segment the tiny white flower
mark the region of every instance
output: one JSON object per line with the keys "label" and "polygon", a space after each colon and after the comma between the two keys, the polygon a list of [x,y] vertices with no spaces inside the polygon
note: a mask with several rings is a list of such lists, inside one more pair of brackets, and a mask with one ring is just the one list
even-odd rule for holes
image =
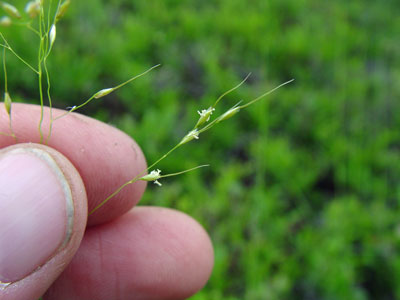
{"label": "tiny white flower", "polygon": [[184,144],[194,139],[199,139],[199,131],[196,129],[195,129],[191,131],[181,140],[180,144]]}
{"label": "tiny white flower", "polygon": [[213,111],[215,111],[215,108],[211,107],[207,108],[209,109],[204,109],[200,112],[199,110],[198,113],[199,114],[201,118],[206,118],[206,122],[209,121],[211,114],[212,116]]}
{"label": "tiny white flower", "polygon": [[198,111],[198,113],[200,116],[200,117],[196,125],[196,127],[198,127],[206,122],[208,122],[210,118],[210,117],[215,109],[216,108],[210,107],[208,109],[204,109],[200,111]]}
{"label": "tiny white flower", "polygon": [[139,180],[148,181],[154,181],[154,184],[156,184],[160,186],[162,185],[159,181],[158,183],[158,179],[161,178],[161,174],[160,176],[161,170],[157,169],[150,172],[150,174],[148,174],[140,178]]}
{"label": "tiny white flower", "polygon": [[195,139],[199,139],[199,135],[198,137],[199,134],[197,129],[194,130],[193,129],[190,133],[189,131],[189,136],[191,136]]}
{"label": "tiny white flower", "polygon": [[150,175],[155,176],[157,176],[159,179],[161,171],[161,170],[158,169],[156,170],[151,171]]}

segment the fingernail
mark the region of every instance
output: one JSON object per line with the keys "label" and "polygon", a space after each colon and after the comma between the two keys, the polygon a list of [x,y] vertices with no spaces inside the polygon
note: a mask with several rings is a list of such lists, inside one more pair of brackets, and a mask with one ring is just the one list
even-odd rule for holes
{"label": "fingernail", "polygon": [[70,186],[63,173],[53,158],[44,150],[33,148],[18,148],[0,153],[0,287],[21,280],[45,264],[61,247],[67,243],[71,235],[73,220],[73,205]]}

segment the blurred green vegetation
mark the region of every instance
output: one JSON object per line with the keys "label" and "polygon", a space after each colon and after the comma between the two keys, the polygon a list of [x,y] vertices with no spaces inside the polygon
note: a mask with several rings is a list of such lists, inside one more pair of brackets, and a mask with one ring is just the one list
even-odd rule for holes
{"label": "blurred green vegetation", "polygon": [[[100,89],[112,86],[159,63],[163,66],[115,93],[91,103],[82,112],[113,124],[137,140],[151,163],[177,142],[197,120],[197,110],[206,108],[222,93],[238,83],[251,71],[253,75],[244,86],[224,99],[215,113],[221,113],[241,99],[247,101],[288,79],[295,78],[295,82],[216,127],[180,150],[159,166],[163,173],[173,172],[204,163],[212,164],[208,170],[202,169],[180,177],[163,180],[163,187],[150,186],[141,203],[171,207],[184,211],[200,221],[210,234],[215,247],[215,269],[209,282],[202,291],[191,299],[277,299],[357,299],[400,299],[400,158],[400,17],[400,2],[396,0],[319,1],[315,0],[221,0],[217,1],[137,0],[73,1],[69,12],[59,26],[50,67],[55,105],[62,108],[79,104]],[[27,101],[38,98],[35,80],[30,71],[9,55],[9,88],[13,96]],[[34,37],[16,28],[3,31],[22,56],[33,59],[36,52]]]}

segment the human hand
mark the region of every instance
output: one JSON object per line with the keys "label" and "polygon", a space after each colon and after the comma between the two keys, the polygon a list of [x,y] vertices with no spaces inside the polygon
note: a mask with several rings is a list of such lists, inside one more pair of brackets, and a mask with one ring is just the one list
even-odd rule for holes
{"label": "human hand", "polygon": [[[8,147],[16,143],[12,137],[0,136],[0,197],[0,282],[13,282],[0,291],[0,300],[36,300],[43,295],[43,299],[72,300],[185,299],[200,289],[209,278],[213,263],[213,251],[209,237],[198,223],[188,216],[174,210],[152,207],[135,207],[145,188],[145,182],[138,182],[127,187],[87,219],[87,213],[124,183],[138,175],[147,165],[140,149],[127,135],[108,125],[78,114],[71,114],[55,122],[48,146],[27,143],[38,143],[40,138],[37,126],[41,107],[14,103],[12,115],[14,131],[20,144]],[[9,132],[8,116],[4,110],[0,114],[0,132]],[[61,114],[60,110],[52,110],[55,115]],[[48,128],[48,121],[44,121],[43,128]]]}

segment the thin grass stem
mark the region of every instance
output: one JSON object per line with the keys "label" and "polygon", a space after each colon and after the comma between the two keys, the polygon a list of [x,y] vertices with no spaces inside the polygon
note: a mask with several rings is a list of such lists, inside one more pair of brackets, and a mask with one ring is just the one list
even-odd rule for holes
{"label": "thin grass stem", "polygon": [[8,78],[7,74],[6,59],[6,52],[4,47],[3,50],[3,67],[4,73],[5,89],[6,94],[8,91]]}
{"label": "thin grass stem", "polygon": [[131,82],[136,79],[145,75],[154,69],[159,67],[162,64],[158,64],[150,68],[142,73],[131,78],[123,83],[120,84],[113,88],[113,90],[119,89],[120,88]]}
{"label": "thin grass stem", "polygon": [[161,175],[160,178],[164,178],[169,177],[180,175],[194,170],[205,167],[209,167],[211,165],[205,164],[207,165],[202,165],[185,170],[180,172],[172,173],[164,175]]}
{"label": "thin grass stem", "polygon": [[215,108],[218,103],[219,103],[222,98],[232,92],[238,88],[247,81],[248,77],[249,78],[251,74],[250,72],[241,82],[229,90],[223,93],[216,101],[212,107],[213,108]]}
{"label": "thin grass stem", "polygon": [[[12,104],[10,100],[9,103],[10,104],[6,104],[8,103],[7,99],[5,99],[5,103],[8,115],[9,115],[9,122],[10,136],[14,137],[15,140],[16,138],[15,133],[14,133],[12,125],[12,110],[11,108]],[[5,96],[6,94],[9,98],[8,91],[8,79],[6,63],[6,50],[7,49],[3,48],[3,67],[4,73],[5,91]],[[8,105],[9,105],[8,109],[7,106]]]}
{"label": "thin grass stem", "polygon": [[[140,179],[146,172],[154,167],[160,162],[167,157],[174,151],[182,145],[178,144],[177,144],[165,154],[148,167],[142,171],[136,176],[134,178],[127,182],[122,185],[114,192],[98,205],[91,211],[89,212],[89,216],[91,215],[97,210],[105,204],[112,198],[116,195],[124,188],[128,185],[132,184]],[[166,175],[163,176],[166,177]]]}
{"label": "thin grass stem", "polygon": [[23,63],[33,71],[37,74],[39,73],[38,70],[37,70],[33,67],[21,57],[18,55],[10,45],[6,39],[5,39],[4,35],[0,32],[0,37],[2,38],[5,43],[5,45],[1,44],[0,45],[1,46],[9,50],[13,54]]}
{"label": "thin grass stem", "polygon": [[53,108],[50,90],[51,90],[51,85],[49,72],[48,70],[46,60],[47,60],[45,57],[44,62],[44,68],[46,77],[47,85],[47,95],[49,103],[49,119],[50,117],[49,130],[48,135],[46,139],[46,146],[48,143],[52,133],[53,123],[54,122],[53,117]]}
{"label": "thin grass stem", "polygon": [[[53,120],[55,121],[62,118],[75,111],[81,108],[86,105],[94,99],[97,99],[97,96],[99,92],[97,92],[93,95],[83,103],[77,106],[73,106],[71,109],[60,116],[57,117]],[[145,75],[154,69],[162,65],[158,64],[152,67],[140,74],[135,76],[124,82],[110,89],[111,90],[113,91],[118,89],[131,82],[136,79]]]}
{"label": "thin grass stem", "polygon": [[29,24],[28,22],[28,25],[26,27],[40,37],[40,35],[39,31],[32,27],[30,22]]}
{"label": "thin grass stem", "polygon": [[0,135],[4,136],[8,136],[16,138],[14,137],[16,136],[10,133],[0,132]]}
{"label": "thin grass stem", "polygon": [[247,107],[263,98],[268,95],[272,93],[278,89],[294,81],[294,79],[292,79],[290,80],[285,82],[281,84],[269,91],[263,94],[247,103],[241,106],[240,105],[240,109],[246,108]]}
{"label": "thin grass stem", "polygon": [[88,213],[88,217],[89,216],[91,215],[105,204],[112,198],[116,195],[124,188],[128,185],[133,183],[137,181],[139,179],[135,177],[135,178],[127,182],[121,186],[114,192],[103,201],[99,204],[93,209]]}
{"label": "thin grass stem", "polygon": [[40,136],[40,143],[43,143],[44,135],[42,129],[42,125],[44,117],[44,106],[43,85],[42,78],[43,74],[42,69],[42,64],[44,48],[45,39],[43,33],[45,28],[44,17],[44,10],[42,6],[39,17],[39,25],[40,41],[38,55],[38,83],[40,99],[40,116],[38,128]]}

